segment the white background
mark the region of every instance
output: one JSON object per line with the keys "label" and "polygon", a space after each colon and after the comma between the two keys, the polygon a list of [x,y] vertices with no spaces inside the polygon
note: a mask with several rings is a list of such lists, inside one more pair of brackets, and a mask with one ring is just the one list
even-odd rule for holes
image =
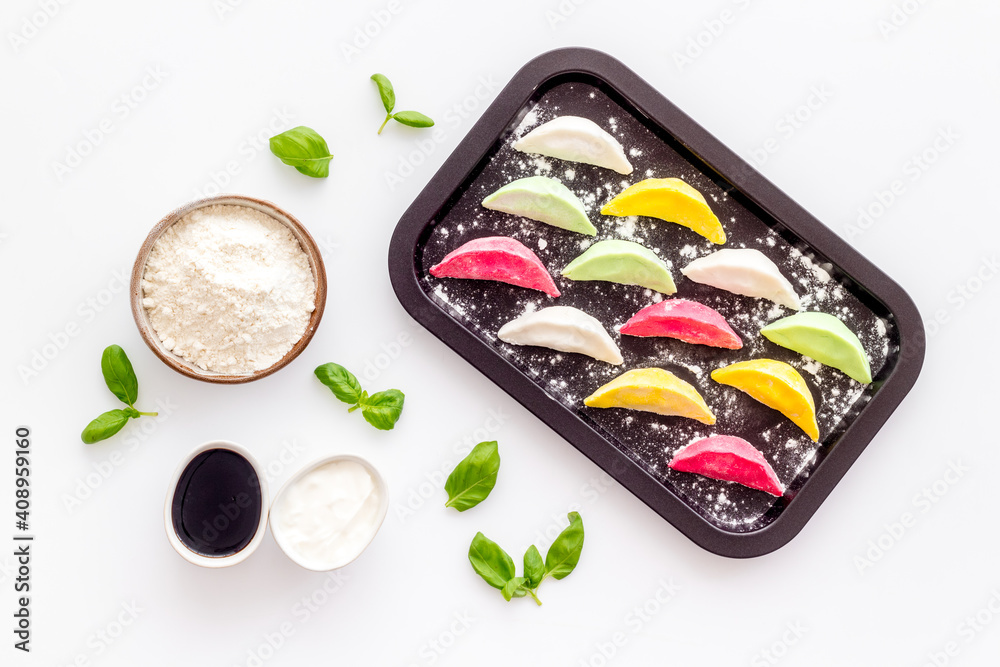
{"label": "white background", "polygon": [[[262,653],[268,665],[767,665],[771,649],[785,665],[844,665],[994,664],[1000,645],[1000,620],[987,606],[1000,589],[994,471],[1000,462],[994,428],[998,283],[992,267],[999,238],[995,204],[1000,11],[989,1],[908,2],[889,33],[895,5],[888,0],[806,3],[790,0],[587,2],[275,2],[68,2],[46,19],[37,0],[7,0],[0,16],[0,111],[4,136],[0,252],[4,289],[0,538],[6,546],[13,531],[13,434],[16,424],[30,424],[34,440],[33,653],[27,657],[11,649],[12,582],[10,548],[0,547],[0,663],[19,665],[249,665]],[[386,269],[387,240],[401,214],[517,68],[538,54],[565,44],[598,47],[623,61],[766,175],[909,290],[929,326],[927,360],[918,385],[798,537],[776,553],[746,562],[717,557],[697,547],[615,482],[605,486],[599,469],[410,319],[391,292]],[[298,217],[323,245],[331,286],[325,319],[309,349],[279,374],[245,386],[217,386],[186,379],[163,366],[139,340],[120,280],[150,228],[171,208],[197,197],[232,160],[240,170],[223,189],[272,200]],[[161,510],[171,471],[191,448],[211,438],[235,439],[275,469],[274,486],[313,458],[337,452],[356,452],[375,462],[391,484],[393,507],[374,544],[306,619],[300,600],[321,590],[326,577],[296,568],[268,537],[251,560],[225,571],[202,570],[183,561],[165,541]],[[465,555],[472,534],[481,529],[518,557],[532,541],[542,547],[575,505],[588,530],[583,559],[571,578],[542,585],[540,609],[526,599],[507,604],[472,572]],[[84,446],[78,433],[93,416],[116,405],[99,374],[100,350],[113,342],[128,350],[140,380],[140,408],[169,405],[152,434],[133,429],[99,445]],[[396,356],[369,386],[405,390],[407,408],[395,432],[377,432],[342,407],[312,376],[314,366],[333,359],[359,372],[387,349]],[[397,514],[454,463],[463,439],[499,438],[503,461],[499,484],[486,504],[461,515],[444,509],[440,482],[411,516]],[[246,142],[269,134],[306,124],[324,134],[335,155],[328,180],[309,180]],[[444,139],[397,125],[375,136],[383,114],[369,75],[378,70],[395,82],[400,108],[415,108],[436,118]],[[110,129],[69,174],[56,167],[106,120]],[[901,193],[864,229],[849,227],[898,179]],[[342,49],[390,6],[398,11],[351,55]],[[21,374],[44,348],[50,358],[29,378]],[[926,152],[934,163],[915,171],[912,157]],[[934,504],[914,498],[938,481]],[[758,151],[771,137],[777,150],[762,161]],[[907,512],[913,527],[889,534]],[[954,462],[968,471],[942,482]],[[407,174],[392,190],[385,175]]]}

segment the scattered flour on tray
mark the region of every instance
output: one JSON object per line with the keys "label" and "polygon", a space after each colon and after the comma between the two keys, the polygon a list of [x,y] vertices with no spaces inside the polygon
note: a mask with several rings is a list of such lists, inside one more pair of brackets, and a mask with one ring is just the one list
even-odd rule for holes
{"label": "scattered flour on tray", "polygon": [[[488,234],[510,236],[535,249],[563,293],[556,301],[538,292],[479,281],[439,281],[422,273],[421,281],[429,295],[497,353],[531,378],[546,394],[574,412],[629,458],[683,498],[692,508],[714,524],[740,531],[761,528],[776,516],[774,498],[733,484],[672,472],[666,465],[680,446],[711,435],[731,434],[747,438],[762,450],[783,482],[793,488],[806,478],[873,393],[838,371],[774,345],[758,333],[763,326],[795,312],[766,300],[743,297],[689,281],[676,269],[719,248],[676,224],[643,217],[598,216],[599,206],[642,177],[678,176],[709,197],[732,239],[726,247],[756,248],[768,256],[795,285],[806,309],[834,313],[861,336],[875,373],[886,363],[895,331],[892,320],[883,321],[833,277],[834,267],[798,248],[746,208],[706,174],[692,170],[691,164],[602,94],[585,87],[585,93],[544,94],[512,133],[517,137],[532,126],[564,113],[600,119],[616,118],[617,135],[627,141],[635,172],[625,180],[601,168],[547,158],[551,175],[565,176],[599,230],[593,238],[491,211],[475,233],[461,226],[479,214],[481,198],[503,185],[541,170],[535,159],[513,150],[508,139],[454,205],[436,219],[423,249],[425,268],[466,240]],[[620,336],[619,327],[638,310],[664,298],[659,292],[600,281],[575,282],[561,278],[560,269],[594,242],[611,238],[629,239],[651,248],[672,267],[678,293],[665,298],[689,298],[718,310],[743,339],[743,350],[728,351],[666,339]],[[553,305],[572,305],[598,318],[620,346],[626,364],[617,367],[579,355],[504,344],[494,336],[499,327],[517,315]],[[696,387],[719,420],[711,428],[693,420],[618,409],[583,408],[581,399],[630,368],[662,366]],[[710,371],[736,361],[766,357],[784,360],[800,371],[813,390],[822,440],[815,444],[795,425],[741,391],[710,381]]]}

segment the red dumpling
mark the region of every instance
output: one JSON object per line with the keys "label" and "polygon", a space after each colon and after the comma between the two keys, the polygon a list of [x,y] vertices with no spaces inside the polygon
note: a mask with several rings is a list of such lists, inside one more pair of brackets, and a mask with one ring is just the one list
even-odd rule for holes
{"label": "red dumpling", "polygon": [[736,436],[719,435],[702,439],[678,450],[669,464],[669,468],[682,472],[694,473],[718,480],[734,482],[780,497],[784,494],[784,487],[774,471],[761,452],[748,442]]}
{"label": "red dumpling", "polygon": [[656,336],[675,338],[690,343],[730,349],[740,349],[743,344],[741,338],[728,324],[722,315],[713,309],[700,303],[683,299],[669,299],[647,306],[635,314],[620,330],[620,334],[645,337]]}
{"label": "red dumpling", "polygon": [[534,252],[514,238],[499,236],[481,238],[470,241],[448,254],[441,262],[430,269],[431,276],[440,277],[491,280],[542,291],[555,298],[561,295],[548,271]]}

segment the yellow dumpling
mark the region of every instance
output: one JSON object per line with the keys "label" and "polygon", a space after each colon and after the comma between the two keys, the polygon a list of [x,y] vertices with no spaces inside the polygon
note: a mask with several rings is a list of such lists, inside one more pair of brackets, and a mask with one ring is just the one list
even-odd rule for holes
{"label": "yellow dumpling", "polygon": [[653,217],[685,226],[716,244],[725,244],[726,234],[718,218],[712,211],[703,195],[697,190],[679,178],[665,178],[663,179],[646,179],[627,188],[602,207],[601,214],[623,217],[628,216],[640,216]]}
{"label": "yellow dumpling", "polygon": [[656,413],[662,415],[687,417],[709,425],[715,424],[716,419],[702,397],[694,387],[668,371],[660,368],[632,369],[599,388],[584,400],[585,406],[601,408],[622,408]]}
{"label": "yellow dumpling", "polygon": [[783,362],[770,359],[760,359],[735,363],[711,372],[712,379],[719,383],[737,388],[767,406],[780,412],[798,426],[814,441],[818,441],[819,435],[815,405],[812,395],[804,379],[793,367]]}

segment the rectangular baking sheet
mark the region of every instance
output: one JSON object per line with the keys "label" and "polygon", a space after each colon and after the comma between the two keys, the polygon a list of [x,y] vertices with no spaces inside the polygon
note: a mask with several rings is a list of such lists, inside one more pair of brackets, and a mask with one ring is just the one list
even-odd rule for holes
{"label": "rectangular baking sheet", "polygon": [[[722,556],[749,557],[768,553],[791,540],[833,488],[916,381],[923,358],[923,326],[914,304],[900,287],[617,60],[589,49],[562,49],[539,56],[518,72],[399,221],[391,242],[388,267],[396,295],[411,315],[696,543]],[[773,260],[802,297],[803,309],[834,313],[858,333],[871,360],[874,382],[867,386],[760,337],[759,328],[792,312],[767,301],[742,297],[683,279],[682,266],[719,248],[685,227],[649,218],[613,218],[599,215],[600,206],[633,182],[650,178],[680,177],[703,193],[727,230],[726,248],[757,248]],[[744,341],[744,349],[731,351],[657,338],[618,337],[616,329],[641,308],[662,297],[647,289],[604,282],[574,282],[561,279],[558,272],[593,241],[608,238],[634,240],[653,249],[667,262],[678,284],[678,297],[696,300],[719,310]],[[564,295],[554,300],[541,293],[493,282],[433,278],[427,271],[450,251],[473,238],[510,235],[534,250],[556,279]],[[580,355],[509,345],[496,338],[497,329],[515,316],[551,305],[573,305],[598,318],[618,342],[626,361],[620,368]],[[664,367],[697,388],[718,418],[716,425],[628,410],[585,408],[582,398],[627,369],[654,365]],[[723,365],[760,356],[788,362],[801,372],[816,399],[821,441],[815,444],[788,420],[740,392],[709,380],[710,371]],[[669,470],[666,464],[678,448],[714,433],[741,436],[762,451],[788,489],[781,499],[737,485]],[[579,115],[593,120],[621,141],[636,171],[626,177],[606,169],[516,152],[511,144],[526,132],[558,115]],[[596,239],[481,207],[481,199],[512,180],[533,175],[556,177],[581,198],[599,232]]]}

